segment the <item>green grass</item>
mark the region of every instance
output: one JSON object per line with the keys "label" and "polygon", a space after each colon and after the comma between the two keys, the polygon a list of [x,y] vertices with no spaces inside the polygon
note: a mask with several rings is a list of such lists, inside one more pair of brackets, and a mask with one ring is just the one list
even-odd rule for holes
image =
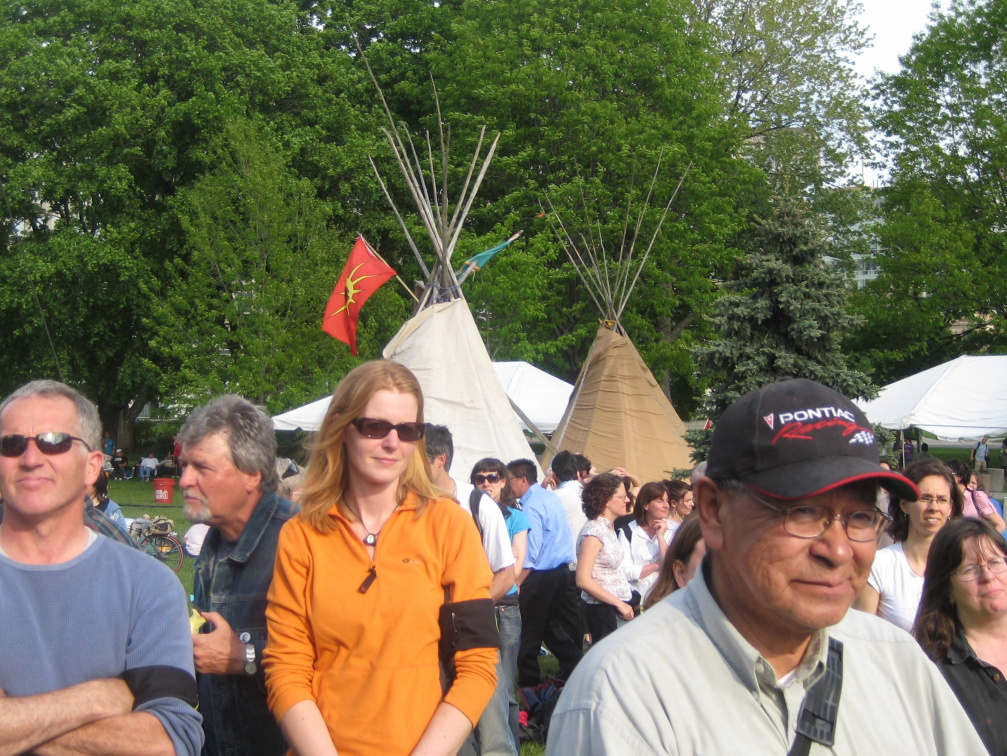
{"label": "green grass", "polygon": [[[134,480],[109,480],[109,497],[122,507],[125,517],[135,518],[145,514],[166,516],[174,521],[174,529],[178,532],[180,542],[190,526],[182,514],[182,501],[177,482],[174,491],[174,502],[170,505],[165,505],[155,502],[153,484]],[[194,560],[186,554],[181,568],[177,574],[185,589],[186,595],[191,595],[194,577]]]}

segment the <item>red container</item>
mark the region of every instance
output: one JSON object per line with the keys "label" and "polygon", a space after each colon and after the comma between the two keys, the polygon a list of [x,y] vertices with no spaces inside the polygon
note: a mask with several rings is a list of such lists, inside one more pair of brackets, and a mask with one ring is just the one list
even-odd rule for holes
{"label": "red container", "polygon": [[173,503],[173,492],[175,485],[175,480],[171,478],[155,478],[153,481],[154,495],[155,503],[165,505]]}

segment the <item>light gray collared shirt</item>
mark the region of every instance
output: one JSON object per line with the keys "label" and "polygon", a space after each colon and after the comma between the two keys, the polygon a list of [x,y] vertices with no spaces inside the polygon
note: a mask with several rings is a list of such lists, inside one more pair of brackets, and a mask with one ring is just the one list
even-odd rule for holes
{"label": "light gray collared shirt", "polygon": [[863,755],[900,754],[943,756],[984,754],[981,741],[951,690],[911,636],[879,618],[852,609],[840,623],[815,635],[800,665],[781,687],[771,665],[728,621],[708,589],[700,570],[691,583],[595,646],[579,664],[561,696],[551,722],[547,756],[657,755],[714,756],[737,754],[787,755],[795,735],[794,729],[805,692],[824,672],[829,636],[844,644],[844,674],[835,745],[831,750],[813,744],[811,754]]}

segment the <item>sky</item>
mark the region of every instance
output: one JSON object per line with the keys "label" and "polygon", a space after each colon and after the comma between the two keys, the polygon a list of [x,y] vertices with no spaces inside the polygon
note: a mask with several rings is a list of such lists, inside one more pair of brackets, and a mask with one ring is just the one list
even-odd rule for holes
{"label": "sky", "polygon": [[927,18],[931,10],[932,0],[861,0],[865,10],[860,17],[861,24],[867,27],[874,36],[873,46],[860,55],[856,65],[857,71],[866,77],[871,77],[876,69],[891,73],[898,70],[898,56],[907,53],[911,44],[913,34],[922,31],[926,28]]}
{"label": "sky", "polygon": [[[874,37],[872,46],[861,53],[855,63],[856,71],[869,80],[877,71],[893,73],[899,70],[898,57],[908,52],[914,34],[926,30],[927,20],[932,8],[933,0],[861,0],[864,8],[860,21]],[[866,184],[873,186],[883,182],[885,174],[866,166],[863,170],[863,178]],[[855,173],[860,173],[859,167]],[[947,5],[947,0],[942,4]]]}

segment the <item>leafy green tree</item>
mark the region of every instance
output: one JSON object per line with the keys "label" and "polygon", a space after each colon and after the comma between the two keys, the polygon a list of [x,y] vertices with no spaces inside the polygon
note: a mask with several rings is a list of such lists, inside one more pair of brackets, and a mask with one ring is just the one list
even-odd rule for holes
{"label": "leafy green tree", "polygon": [[[728,269],[735,233],[744,226],[743,196],[758,182],[757,172],[737,157],[739,134],[727,118],[711,73],[714,67],[702,35],[688,33],[686,16],[692,6],[681,0],[661,0],[643,5],[631,2],[512,0],[501,4],[464,4],[443,43],[433,44],[427,56],[455,142],[479,123],[502,133],[498,153],[485,186],[486,205],[472,209],[473,231],[483,234],[503,217],[524,231],[527,248],[541,254],[542,291],[552,333],[535,333],[560,363],[545,363],[561,375],[575,377],[588,351],[599,314],[567,267],[549,222],[541,216],[546,194],[559,210],[602,224],[593,230],[615,251],[623,232],[628,197],[638,207],[659,159],[663,167],[655,190],[654,213],[659,212],[692,162],[688,174],[625,315],[626,327],[657,376],[665,376],[674,401],[687,403],[699,392],[688,344],[715,294],[713,279]],[[547,271],[554,266],[568,269],[558,278]]]}
{"label": "leafy green tree", "polygon": [[879,104],[874,118],[885,137],[885,151],[893,167],[890,187],[884,190],[881,275],[853,300],[865,321],[847,341],[848,350],[882,382],[891,382],[969,351],[1007,350],[1007,245],[1002,234],[1007,218],[1007,130],[1002,107],[1007,88],[1007,65],[1002,54],[1007,24],[1007,4],[970,0],[953,3],[935,17],[926,33],[915,40],[898,73],[883,76],[876,92]]}
{"label": "leafy green tree", "polygon": [[931,185],[903,180],[885,191],[884,222],[878,229],[883,251],[879,257],[881,271],[879,277],[851,295],[851,308],[862,320],[844,339],[844,348],[853,363],[870,374],[878,384],[890,383],[968,352],[979,352],[1005,345],[1003,301],[998,294],[1001,278],[988,272],[979,258],[989,231],[976,223],[968,206],[961,202],[944,202],[936,196]]}
{"label": "leafy green tree", "polygon": [[870,42],[858,20],[863,6],[843,0],[695,0],[690,20],[695,33],[708,35],[718,62],[713,71],[730,115],[739,120],[747,131],[746,152],[766,173],[776,194],[813,190],[814,195],[830,184],[840,183],[852,157],[866,150],[865,132],[867,127],[862,82],[853,70],[851,59]]}
{"label": "leafy green tree", "polygon": [[[270,124],[285,155],[298,172],[319,184],[360,172],[364,151],[356,143],[354,109],[331,85],[341,77],[335,63],[346,59],[324,54],[317,30],[305,23],[292,4],[267,0],[239,0],[224,4],[193,0],[140,0],[130,3],[89,0],[72,3],[40,0],[0,4],[0,169],[11,200],[13,220],[23,232],[24,257],[7,237],[0,258],[0,311],[11,325],[0,337],[1,391],[29,377],[55,374],[55,364],[44,341],[40,310],[29,297],[29,276],[34,277],[64,377],[97,401],[104,423],[128,449],[131,423],[148,399],[160,396],[164,368],[153,305],[165,295],[162,280],[177,260],[186,265],[186,235],[177,212],[179,194],[213,169],[211,145],[229,122],[250,113]],[[339,209],[340,221],[354,216],[353,207]]]}
{"label": "leafy green tree", "polygon": [[[818,229],[809,220],[809,211],[795,200],[784,200],[777,204],[770,219],[759,223],[760,249],[739,264],[738,273],[725,283],[726,294],[716,303],[712,320],[719,338],[697,349],[698,368],[716,377],[706,403],[707,415],[714,421],[740,396],[784,377],[802,377],[818,381],[849,397],[870,396],[874,390],[867,375],[849,366],[840,348],[841,335],[857,322],[846,310],[847,284],[840,272],[825,262],[827,247]],[[693,438],[696,459],[704,458],[709,444],[709,432],[699,432]]]}
{"label": "leafy green tree", "polygon": [[[216,168],[179,195],[179,216],[187,238],[186,255],[173,265],[164,297],[155,308],[156,344],[163,365],[174,365],[161,383],[168,393],[199,403],[223,392],[238,393],[276,412],[333,390],[334,380],[358,362],[344,345],[321,331],[321,315],[353,243],[327,227],[328,207],[316,198],[311,182],[292,174],[271,134],[245,120],[229,123],[211,156]],[[378,307],[368,306],[362,317],[367,324]],[[385,317],[385,339],[395,331]]]}

